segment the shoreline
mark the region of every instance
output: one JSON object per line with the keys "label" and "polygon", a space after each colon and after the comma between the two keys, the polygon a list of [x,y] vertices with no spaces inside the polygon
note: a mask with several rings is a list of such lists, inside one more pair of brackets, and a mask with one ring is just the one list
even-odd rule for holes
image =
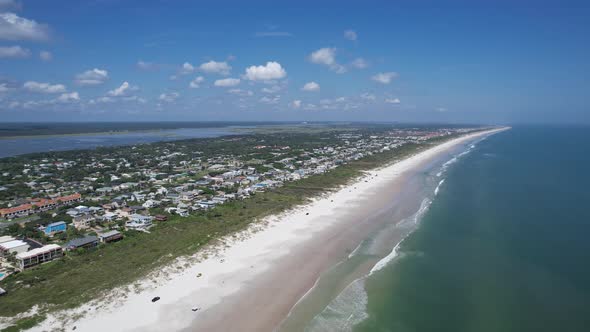
{"label": "shoreline", "polygon": [[[366,176],[334,192],[316,199],[310,203],[278,215],[270,216],[239,233],[219,239],[216,246],[187,258],[178,259],[175,264],[147,276],[140,282],[112,292],[109,299],[86,304],[75,309],[50,313],[47,319],[31,331],[44,331],[62,328],[70,329],[76,326],[78,331],[102,331],[107,326],[117,326],[117,330],[142,331],[211,329],[222,330],[273,330],[285,319],[294,306],[310,292],[324,271],[354,250],[366,231],[356,231],[354,227],[366,226],[367,232],[372,226],[372,220],[391,199],[386,193],[399,196],[407,179],[406,173],[465,142],[506,129],[501,128],[467,135],[437,145],[391,165],[365,172]],[[157,303],[150,303],[154,296],[162,297]],[[200,308],[196,313],[192,308]]]}

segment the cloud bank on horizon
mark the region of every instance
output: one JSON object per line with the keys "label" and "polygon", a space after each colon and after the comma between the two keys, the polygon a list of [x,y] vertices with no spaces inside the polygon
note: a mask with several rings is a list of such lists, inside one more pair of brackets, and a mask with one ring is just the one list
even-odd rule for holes
{"label": "cloud bank on horizon", "polygon": [[[566,113],[566,119],[579,118],[589,121],[583,96],[587,93],[590,49],[582,40],[590,30],[583,17],[590,12],[588,5],[581,3],[568,7],[551,5],[532,7],[501,2],[498,8],[490,5],[453,1],[447,6],[376,1],[361,7],[352,2],[333,8],[319,7],[305,1],[277,7],[266,1],[232,5],[198,4],[181,0],[165,5],[161,3],[98,1],[91,3],[70,0],[47,2],[0,0],[0,113],[5,121],[90,120],[116,121],[121,120],[144,120],[352,120],[439,122],[500,122],[525,121],[544,116],[558,120]],[[552,12],[551,21],[544,15]]]}

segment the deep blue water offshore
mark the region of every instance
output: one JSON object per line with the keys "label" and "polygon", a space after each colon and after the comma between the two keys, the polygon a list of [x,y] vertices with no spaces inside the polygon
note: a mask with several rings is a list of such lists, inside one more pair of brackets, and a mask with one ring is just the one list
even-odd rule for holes
{"label": "deep blue water offshore", "polygon": [[401,243],[396,260],[366,279],[364,285],[367,295],[365,319],[353,327],[355,331],[398,331],[403,332],[434,331],[491,331],[590,331],[590,127],[516,127],[483,140],[444,172],[444,182],[417,229]]}

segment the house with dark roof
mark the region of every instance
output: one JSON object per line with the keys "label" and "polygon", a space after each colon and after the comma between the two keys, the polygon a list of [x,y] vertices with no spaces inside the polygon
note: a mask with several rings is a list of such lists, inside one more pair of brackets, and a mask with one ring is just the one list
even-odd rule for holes
{"label": "house with dark roof", "polygon": [[99,241],[98,237],[94,236],[84,236],[86,237],[77,238],[70,241],[64,246],[67,250],[74,250],[82,248],[92,248],[97,246],[99,242]]}

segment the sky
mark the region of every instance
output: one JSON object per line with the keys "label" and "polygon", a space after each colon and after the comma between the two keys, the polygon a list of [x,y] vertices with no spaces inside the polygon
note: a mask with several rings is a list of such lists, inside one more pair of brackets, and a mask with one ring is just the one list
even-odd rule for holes
{"label": "sky", "polygon": [[35,0],[0,0],[0,122],[31,121],[383,121],[502,124],[511,123],[590,123],[590,2],[559,1],[370,1],[211,1]]}

